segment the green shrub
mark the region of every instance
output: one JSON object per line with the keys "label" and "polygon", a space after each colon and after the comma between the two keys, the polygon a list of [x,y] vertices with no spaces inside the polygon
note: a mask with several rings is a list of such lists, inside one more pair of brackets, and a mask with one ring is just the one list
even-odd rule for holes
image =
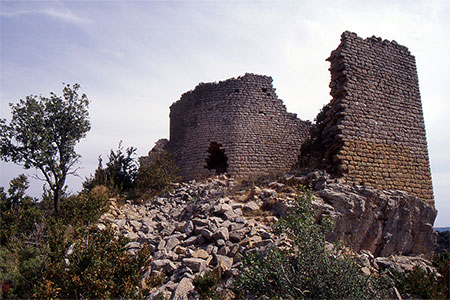
{"label": "green shrub", "polygon": [[396,287],[401,294],[406,294],[423,299],[450,299],[449,289],[450,281],[449,273],[450,259],[450,252],[444,252],[433,257],[433,265],[442,276],[441,278],[438,278],[436,273],[428,271],[416,265],[411,271],[406,271],[403,273],[393,273],[394,282]]}
{"label": "green shrub", "polygon": [[10,186],[6,194],[3,187],[0,188],[0,279],[5,285],[3,297],[8,298],[26,298],[30,296],[34,283],[40,279],[40,273],[42,260],[41,241],[43,235],[42,228],[44,213],[39,204],[32,198],[26,195],[25,192],[29,185],[25,175],[20,175],[10,181]]}
{"label": "green shrub", "polygon": [[[126,246],[128,240],[123,237],[116,238],[111,229],[101,231],[94,226],[102,214],[108,209],[109,201],[106,187],[99,186],[75,195],[64,195],[59,215],[52,214],[51,198],[45,196],[40,203],[24,194],[28,184],[25,176],[20,176],[10,182],[10,187],[7,194],[2,186],[0,191],[0,280],[3,286],[2,298],[78,298],[133,298],[142,297],[142,291],[139,285],[144,266],[148,266],[149,252],[145,247],[135,256],[128,254]],[[73,254],[68,256],[67,251],[72,244]]]}
{"label": "green shrub", "polygon": [[442,252],[434,256],[433,260],[433,264],[437,271],[444,277],[439,280],[438,279],[439,288],[438,288],[442,293],[441,295],[446,299],[450,299],[450,251],[445,251],[447,252]]}
{"label": "green shrub", "polygon": [[147,284],[149,288],[153,288],[162,286],[166,280],[167,278],[167,276],[163,273],[157,273],[159,274],[154,274],[148,278],[147,282],[145,283]]}
{"label": "green shrub", "polygon": [[443,232],[438,232],[437,243],[436,251],[434,252],[439,253],[446,252],[450,251],[450,231],[445,231]]}
{"label": "green shrub", "polygon": [[73,247],[73,253],[67,257],[63,256],[56,260],[51,261],[47,267],[34,297],[43,298],[133,298],[142,297],[139,282],[145,269],[149,262],[150,254],[147,246],[140,250],[136,256],[128,254],[126,246],[128,240],[122,236],[116,238],[112,229],[100,230],[92,226],[85,234],[84,238],[77,240]]}
{"label": "green shrub", "polygon": [[442,298],[437,296],[437,283],[435,274],[428,274],[427,271],[418,266],[415,266],[412,271],[407,271],[403,273],[395,273],[393,277],[394,277],[395,285],[398,290],[402,295],[407,294],[416,296],[422,299],[440,299]]}
{"label": "green shrub", "polygon": [[129,147],[125,151],[122,146],[122,142],[120,142],[117,151],[111,150],[108,157],[109,161],[106,163],[106,167],[104,169],[101,156],[98,159],[98,166],[93,177],[87,179],[83,184],[84,190],[89,191],[98,185],[102,185],[107,187],[112,195],[116,196],[116,194],[129,196],[134,194],[135,182],[138,168],[138,164],[133,156],[137,149],[133,147]]}
{"label": "green shrub", "polygon": [[41,273],[42,259],[41,250],[36,246],[18,242],[14,244],[10,244],[8,248],[4,247],[0,248],[0,278],[3,283],[8,285],[8,291],[4,291],[3,297],[8,299],[17,298],[27,298],[31,297],[34,286],[41,278]]}
{"label": "green shrub", "polygon": [[10,186],[8,190],[8,194],[4,192],[4,188],[0,186],[0,245],[5,246],[11,239],[21,239],[21,237],[30,237],[35,230],[35,224],[39,224],[40,220],[42,217],[43,213],[35,199],[25,195],[25,191],[29,185],[26,176],[22,174],[10,181]]}
{"label": "green shrub", "polygon": [[81,192],[77,195],[73,195],[68,197],[62,201],[60,214],[58,217],[66,224],[75,227],[85,226],[96,222],[102,214],[108,210],[110,203],[106,188],[102,189],[100,185],[89,192]]}
{"label": "green shrub", "polygon": [[141,198],[152,197],[167,191],[170,189],[170,183],[177,182],[181,180],[179,176],[179,170],[174,161],[170,153],[166,151],[161,151],[150,164],[141,167],[138,171],[136,183],[137,193]]}
{"label": "green shrub", "polygon": [[195,290],[199,295],[201,299],[220,300],[225,298],[221,294],[217,289],[217,285],[220,280],[219,273],[215,271],[204,273],[206,274],[196,276],[193,281],[193,283]]}
{"label": "green shrub", "polygon": [[331,253],[325,248],[325,233],[332,229],[332,224],[326,217],[317,225],[314,216],[314,212],[311,202],[312,197],[311,192],[307,191],[293,202],[293,211],[285,218],[280,220],[275,227],[275,231],[281,234],[286,234],[292,241],[292,246],[283,248],[275,248],[265,255],[247,254],[243,261],[244,267],[242,273],[235,281],[236,291],[242,298],[250,298],[255,299],[264,295],[271,298],[281,299],[370,299],[386,297],[388,292],[387,285],[383,280],[367,276],[361,272],[360,267],[351,255]]}

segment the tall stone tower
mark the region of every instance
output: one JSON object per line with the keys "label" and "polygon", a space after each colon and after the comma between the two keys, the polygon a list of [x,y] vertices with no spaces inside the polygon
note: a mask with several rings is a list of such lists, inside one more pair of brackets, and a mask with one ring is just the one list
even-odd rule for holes
{"label": "tall stone tower", "polygon": [[407,191],[430,203],[434,203],[433,191],[424,123],[415,59],[406,48],[393,41],[389,41],[374,37],[363,39],[350,32],[344,32],[341,37],[341,43],[327,60],[331,62],[331,94],[333,98],[326,113],[323,140],[326,150],[324,158],[334,165],[336,173],[349,181],[382,189],[395,189]]}

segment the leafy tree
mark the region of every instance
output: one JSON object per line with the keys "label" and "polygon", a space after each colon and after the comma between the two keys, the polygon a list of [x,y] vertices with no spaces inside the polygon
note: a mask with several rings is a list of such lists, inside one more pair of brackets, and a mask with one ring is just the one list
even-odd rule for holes
{"label": "leafy tree", "polygon": [[80,157],[75,151],[75,144],[85,137],[90,128],[88,109],[89,100],[85,94],[79,95],[80,84],[76,84],[72,86],[68,84],[63,87],[62,96],[58,96],[51,91],[49,98],[35,95],[27,96],[25,100],[21,99],[18,104],[10,104],[12,111],[12,119],[8,125],[5,119],[0,119],[0,158],[5,161],[10,161],[23,165],[25,169],[34,168],[40,171],[43,177],[37,177],[47,182],[52,193],[55,213],[59,213],[62,193],[65,185],[66,176],[76,173],[74,167]]}

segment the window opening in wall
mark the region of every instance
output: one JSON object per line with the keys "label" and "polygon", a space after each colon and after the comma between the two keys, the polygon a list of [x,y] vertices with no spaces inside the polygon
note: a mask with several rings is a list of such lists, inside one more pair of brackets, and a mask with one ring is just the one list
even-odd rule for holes
{"label": "window opening in wall", "polygon": [[211,142],[209,147],[207,151],[209,154],[207,158],[204,160],[206,160],[206,164],[205,168],[209,170],[213,170],[214,169],[216,170],[216,174],[222,174],[227,172],[228,163],[227,162],[227,157],[225,154],[225,149],[221,149],[222,144],[218,144],[217,142]]}

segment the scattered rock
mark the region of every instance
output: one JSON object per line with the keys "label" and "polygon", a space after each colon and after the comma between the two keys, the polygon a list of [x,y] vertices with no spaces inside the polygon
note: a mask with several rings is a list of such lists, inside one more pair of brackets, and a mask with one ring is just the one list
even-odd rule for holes
{"label": "scattered rock", "polygon": [[215,265],[221,268],[224,271],[230,270],[233,264],[233,258],[228,257],[223,255],[216,254],[215,256],[217,264]]}
{"label": "scattered rock", "polygon": [[197,250],[192,252],[191,255],[194,258],[208,259],[210,255],[203,249],[199,249]]}
{"label": "scattered rock", "polygon": [[225,227],[221,227],[213,234],[213,238],[217,241],[217,240],[221,239],[226,241],[229,240],[229,232],[227,228]]}
{"label": "scattered rock", "polygon": [[176,287],[176,288],[172,295],[171,300],[187,300],[189,299],[188,295],[190,291],[194,290],[194,286],[192,283],[192,279],[188,278],[183,278]]}
{"label": "scattered rock", "polygon": [[183,258],[182,262],[194,272],[203,272],[206,268],[206,260],[198,258]]}
{"label": "scattered rock", "polygon": [[[217,270],[225,275],[222,284],[223,288],[237,275],[242,255],[248,252],[264,252],[273,247],[289,245],[289,241],[273,234],[270,226],[289,212],[297,195],[291,186],[310,183],[315,184],[313,203],[318,221],[325,215],[331,216],[336,223],[336,228],[327,238],[331,241],[341,240],[351,245],[359,252],[358,259],[363,266],[362,270],[366,275],[386,270],[403,272],[419,265],[428,270],[432,270],[432,265],[425,259],[432,251],[435,236],[431,228],[436,212],[433,207],[404,192],[394,191],[380,191],[366,187],[348,185],[338,180],[331,180],[327,174],[314,172],[304,176],[285,175],[281,182],[270,182],[266,185],[255,186],[250,190],[235,191],[236,184],[232,179],[224,178],[209,179],[205,182],[194,182],[177,184],[174,191],[163,197],[155,197],[153,201],[138,206],[129,202],[120,207],[116,204],[100,219],[99,228],[104,229],[109,225],[118,233],[123,233],[132,241],[126,245],[132,255],[147,243],[153,258],[147,275],[165,273],[168,279],[162,286],[155,289],[147,299],[155,299],[158,295],[171,299],[194,299],[192,279],[208,271]],[[335,251],[333,244],[327,243],[327,249],[331,252]],[[417,254],[414,257],[401,256],[404,254]]]}
{"label": "scattered rock", "polygon": [[246,204],[244,207],[245,212],[246,211],[250,211],[252,212],[256,211],[260,208],[258,204],[254,201],[251,201],[247,203]]}

